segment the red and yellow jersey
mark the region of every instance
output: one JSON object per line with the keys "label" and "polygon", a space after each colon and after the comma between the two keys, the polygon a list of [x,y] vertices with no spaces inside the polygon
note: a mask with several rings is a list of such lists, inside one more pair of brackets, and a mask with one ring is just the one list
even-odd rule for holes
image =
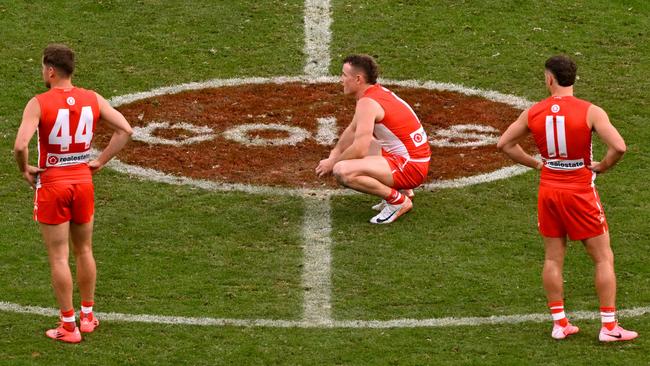
{"label": "red and yellow jersey", "polygon": [[91,173],[87,164],[90,159],[90,151],[96,125],[99,119],[99,106],[96,94],[92,91],[74,87],[69,89],[54,88],[36,96],[40,107],[41,115],[38,127],[38,166],[46,170],[39,174],[39,184],[45,184],[62,182],[69,183],[87,183],[92,182]]}
{"label": "red and yellow jersey", "polygon": [[541,174],[541,184],[549,186],[568,188],[583,188],[592,186],[596,174],[587,168],[591,165],[592,157],[592,128],[588,125],[587,114],[591,103],[572,96],[561,97],[553,96],[534,105],[528,112],[528,127],[533,135],[544,162]]}
{"label": "red and yellow jersey", "polygon": [[375,84],[366,90],[363,96],[372,99],[381,105],[384,111],[384,119],[375,123],[373,135],[381,144],[382,148],[386,153],[403,157],[410,161],[421,162],[425,162],[429,161],[431,153],[426,133],[423,128],[417,116],[410,106],[391,91],[378,84]]}

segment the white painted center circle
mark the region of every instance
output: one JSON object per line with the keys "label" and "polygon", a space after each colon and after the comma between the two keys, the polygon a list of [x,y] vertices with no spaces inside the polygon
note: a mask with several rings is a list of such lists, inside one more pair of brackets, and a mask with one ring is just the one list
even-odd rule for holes
{"label": "white painted center circle", "polygon": [[[266,144],[287,144],[294,145],[312,137],[321,144],[332,144],[337,137],[333,132],[331,126],[335,126],[335,120],[325,116],[318,119],[318,124],[323,127],[315,135],[300,127],[281,124],[269,124],[255,123],[236,126],[222,132],[224,137],[248,146],[258,146]],[[253,193],[288,194],[302,196],[351,194],[349,189],[319,189],[254,186],[237,183],[219,182],[176,176],[153,169],[131,165],[115,160],[109,165],[117,170],[146,179],[174,184],[186,184],[217,191],[241,191]],[[240,85],[301,83],[318,84],[335,83],[339,81],[338,77],[322,77],[298,76],[290,77],[217,79],[166,87],[144,92],[114,97],[110,101],[115,108],[125,104],[162,95],[176,94],[185,91],[198,90]],[[174,123],[159,121],[136,130],[134,139],[154,143],[179,146],[213,139],[216,132],[205,126],[197,126],[184,123]],[[471,147],[495,144],[498,138],[498,131],[493,127],[475,124],[459,123],[461,124],[435,131],[430,138],[431,144],[435,146]],[[506,104],[521,110],[530,107],[532,103],[522,98],[493,91],[469,88],[456,84],[411,80],[380,80],[380,84],[460,93],[470,96],[478,96],[492,101]],[[428,190],[444,188],[455,188],[507,178],[530,170],[517,164],[490,172],[467,177],[435,181],[424,184],[421,188]],[[193,134],[177,139],[167,139],[153,135],[154,130],[161,128],[172,128],[183,129]],[[256,131],[272,131],[286,133],[287,137],[267,138],[256,135]]]}

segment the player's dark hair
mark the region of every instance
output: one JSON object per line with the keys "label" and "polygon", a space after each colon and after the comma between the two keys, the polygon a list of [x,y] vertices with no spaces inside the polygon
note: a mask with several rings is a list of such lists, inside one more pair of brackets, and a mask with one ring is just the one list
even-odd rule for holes
{"label": "player's dark hair", "polygon": [[357,54],[348,56],[343,60],[343,64],[347,63],[359,71],[363,73],[365,80],[368,84],[376,84],[379,71],[378,65],[372,56],[364,54]]}
{"label": "player's dark hair", "polygon": [[54,68],[61,77],[69,77],[73,74],[75,66],[75,56],[74,51],[67,46],[62,44],[50,44],[43,50],[43,64]]}
{"label": "player's dark hair", "polygon": [[570,86],[574,84],[576,79],[577,69],[577,65],[572,59],[565,55],[557,55],[550,58],[546,60],[545,65],[546,70],[550,71],[554,76],[560,85],[564,87]]}

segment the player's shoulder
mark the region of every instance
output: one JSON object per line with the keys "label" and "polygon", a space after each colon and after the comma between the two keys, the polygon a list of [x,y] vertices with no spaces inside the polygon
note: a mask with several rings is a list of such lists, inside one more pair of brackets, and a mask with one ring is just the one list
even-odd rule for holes
{"label": "player's shoulder", "polygon": [[607,114],[605,110],[601,107],[597,105],[593,104],[590,103],[587,108],[587,113],[588,117],[590,120],[603,118],[607,118]]}
{"label": "player's shoulder", "polygon": [[374,83],[376,84],[372,84],[369,88],[368,87],[364,93],[364,97],[380,97],[391,93],[391,91],[380,84],[378,83]]}
{"label": "player's shoulder", "polygon": [[104,100],[104,98],[97,92],[91,89],[88,89],[77,87],[75,89],[77,95],[82,95],[85,99],[86,100],[91,101],[98,104],[99,106]]}
{"label": "player's shoulder", "polygon": [[41,102],[38,98],[38,95],[37,95],[33,97],[26,103],[24,110],[28,113],[40,113],[41,109]]}
{"label": "player's shoulder", "polygon": [[49,98],[55,95],[55,93],[53,89],[49,89],[45,91],[40,93],[35,94],[34,98],[40,101],[40,100],[44,100]]}
{"label": "player's shoulder", "polygon": [[580,106],[584,108],[588,108],[592,106],[594,106],[594,104],[587,100],[576,97],[574,97],[570,99],[569,102],[570,103],[574,105]]}
{"label": "player's shoulder", "polygon": [[75,93],[82,94],[88,96],[97,96],[98,94],[97,92],[91,89],[87,89],[82,87],[79,87],[75,86],[74,91]]}
{"label": "player's shoulder", "polygon": [[532,112],[537,110],[546,108],[548,105],[552,104],[552,97],[548,97],[548,98],[543,99],[535,103],[531,106],[530,106],[528,110]]}

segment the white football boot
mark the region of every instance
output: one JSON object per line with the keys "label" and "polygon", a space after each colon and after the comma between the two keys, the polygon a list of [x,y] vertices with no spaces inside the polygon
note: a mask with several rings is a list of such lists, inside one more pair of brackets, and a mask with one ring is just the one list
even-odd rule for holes
{"label": "white football boot", "polygon": [[412,201],[408,197],[404,197],[404,201],[400,204],[389,204],[387,203],[379,214],[370,219],[370,222],[374,224],[386,224],[391,223],[404,214],[411,210],[413,206]]}

